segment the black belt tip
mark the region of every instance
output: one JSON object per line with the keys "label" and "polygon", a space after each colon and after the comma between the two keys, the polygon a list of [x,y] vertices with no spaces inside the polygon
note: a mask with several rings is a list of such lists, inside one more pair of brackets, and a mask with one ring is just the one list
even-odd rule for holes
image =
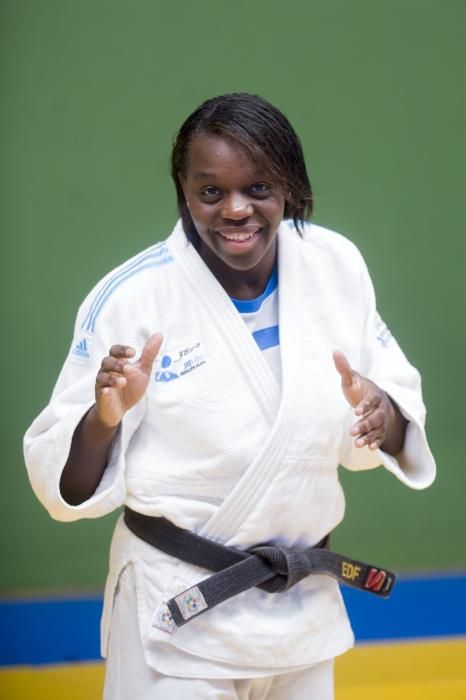
{"label": "black belt tip", "polygon": [[390,594],[396,581],[396,575],[392,572],[382,569],[374,567],[370,567],[363,584],[363,589],[385,598],[389,597]]}

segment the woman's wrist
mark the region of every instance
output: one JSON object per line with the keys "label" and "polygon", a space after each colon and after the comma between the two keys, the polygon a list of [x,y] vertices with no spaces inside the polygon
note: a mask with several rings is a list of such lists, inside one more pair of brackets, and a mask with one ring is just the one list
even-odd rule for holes
{"label": "woman's wrist", "polygon": [[387,432],[385,439],[380,448],[383,451],[393,456],[397,454],[403,449],[408,421],[403,415],[394,400],[387,394],[386,394],[388,401],[388,409]]}

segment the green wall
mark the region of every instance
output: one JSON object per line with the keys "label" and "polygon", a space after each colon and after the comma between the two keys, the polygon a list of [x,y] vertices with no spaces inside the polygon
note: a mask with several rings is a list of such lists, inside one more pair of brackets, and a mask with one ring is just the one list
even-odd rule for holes
{"label": "green wall", "polygon": [[0,581],[3,591],[101,587],[105,573],[109,538],[115,517],[66,525],[51,521],[30,490],[21,454],[22,433],[47,400],[69,345],[75,310],[86,292],[104,272],[168,233],[175,219],[175,200],[167,169],[172,137],[182,120],[203,98],[234,90],[262,93],[286,113],[301,135],[316,196],[316,221],[350,236],[363,251],[376,285],[380,311],[414,364],[421,368],[429,414],[429,434],[440,472],[435,486],[424,492],[411,492],[381,470],[363,474],[342,474],[348,497],[347,521],[336,531],[335,548],[407,571],[466,567],[464,429],[465,168],[465,111],[466,3],[462,0],[205,0],[170,2],[155,0],[2,0],[0,7],[1,152],[2,311],[2,449],[0,507],[1,548],[6,560]]}

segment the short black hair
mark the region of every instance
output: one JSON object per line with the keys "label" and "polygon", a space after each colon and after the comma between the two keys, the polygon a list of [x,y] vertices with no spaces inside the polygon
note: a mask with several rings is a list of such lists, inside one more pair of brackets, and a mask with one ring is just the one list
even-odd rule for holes
{"label": "short black hair", "polygon": [[185,232],[193,243],[198,243],[198,235],[186,204],[180,180],[186,174],[189,146],[194,137],[200,134],[210,134],[219,136],[239,146],[248,157],[270,174],[282,189],[285,197],[284,217],[293,219],[297,232],[312,213],[312,191],[307,172],[302,148],[299,138],[288,120],[283,113],[262,97],[247,93],[231,93],[212,98],[204,102],[185,120],[174,139],[171,158],[171,174],[176,188],[178,208]]}

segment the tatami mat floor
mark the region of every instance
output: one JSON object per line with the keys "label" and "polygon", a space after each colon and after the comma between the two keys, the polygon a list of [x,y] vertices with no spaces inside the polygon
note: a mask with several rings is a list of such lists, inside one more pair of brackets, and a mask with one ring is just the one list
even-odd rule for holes
{"label": "tatami mat floor", "polygon": [[[435,700],[466,700],[466,638],[448,640],[360,645],[336,661],[336,700]],[[103,665],[99,662],[69,666],[13,667],[0,669],[0,697],[4,700],[100,700],[103,678]]]}

